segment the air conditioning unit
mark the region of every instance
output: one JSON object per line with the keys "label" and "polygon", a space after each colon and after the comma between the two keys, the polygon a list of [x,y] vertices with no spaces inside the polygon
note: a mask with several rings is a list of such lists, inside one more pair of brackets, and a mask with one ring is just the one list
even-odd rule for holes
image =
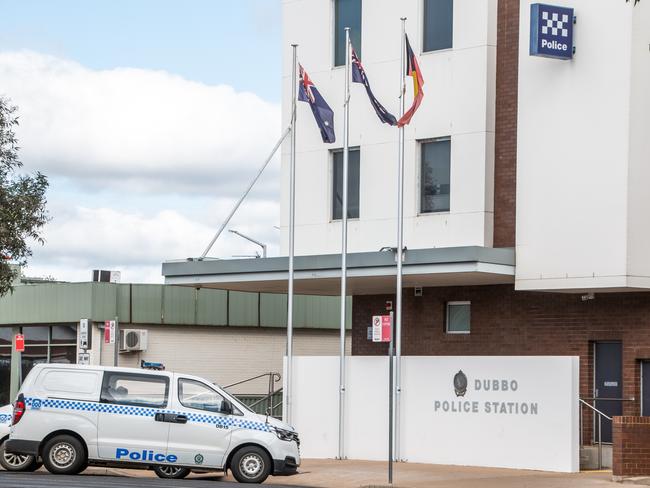
{"label": "air conditioning unit", "polygon": [[120,331],[120,352],[145,351],[147,350],[148,331],[141,329],[125,329]]}
{"label": "air conditioning unit", "polygon": [[100,282],[121,283],[121,271],[97,270],[92,270],[92,282]]}

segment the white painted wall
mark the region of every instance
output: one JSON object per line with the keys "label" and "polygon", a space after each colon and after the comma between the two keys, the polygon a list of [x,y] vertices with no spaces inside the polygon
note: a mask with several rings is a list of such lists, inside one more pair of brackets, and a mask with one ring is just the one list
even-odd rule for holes
{"label": "white painted wall", "polygon": [[650,227],[649,223],[650,199],[650,134],[650,7],[647,3],[638,3],[633,13],[632,26],[631,52],[632,66],[630,112],[630,143],[628,193],[628,286],[649,287],[650,265]]}
{"label": "white painted wall", "polygon": [[[422,0],[365,0],[362,10],[362,61],[376,97],[395,115],[398,111],[400,40],[400,16],[408,17],[407,30],[425,79],[423,104],[405,131],[405,245],[411,249],[471,245],[492,246],[496,32],[496,0],[454,0],[454,49],[422,54]],[[291,43],[299,43],[299,60],[334,111],[337,142],[333,145],[324,145],[307,103],[298,103],[297,163],[296,254],[338,253],[341,249],[341,224],[331,221],[331,197],[332,175],[330,149],[342,148],[344,68],[333,68],[333,0],[283,0],[283,124],[289,124],[291,100]],[[361,148],[360,218],[349,223],[349,252],[372,251],[396,244],[398,130],[379,123],[362,85],[352,84],[350,144]],[[416,141],[445,136],[452,137],[451,186],[451,212],[419,216],[419,154]],[[288,247],[289,141],[282,147],[282,253],[286,254]],[[413,97],[410,91],[407,96],[407,109]]]}
{"label": "white painted wall", "polygon": [[648,5],[600,0],[557,0],[553,4],[574,7],[578,19],[575,28],[576,54],[572,62],[528,56],[530,0],[521,3],[520,30],[516,250],[517,254],[516,289],[622,289],[626,287],[650,287],[650,262],[649,258],[650,230],[647,224],[647,213],[650,208],[650,195],[647,189],[650,180],[648,131],[650,127],[648,115],[649,102],[647,91],[649,85],[648,48],[650,21]]}
{"label": "white painted wall", "polygon": [[[409,356],[402,359],[403,368],[400,457],[408,462],[527,469],[564,472],[577,472],[579,468],[579,416],[578,409],[579,361],[577,357],[456,356],[418,357]],[[347,357],[345,456],[350,459],[373,460],[386,460],[388,452],[388,357]],[[301,453],[304,458],[335,458],[338,454],[338,357],[295,357],[293,383],[293,423],[301,436]],[[517,391],[488,391],[476,390],[475,380],[516,380]],[[476,402],[476,412],[459,412],[443,411],[444,402],[460,402]],[[456,396],[453,384],[454,375],[461,369],[467,377],[469,385],[464,397]],[[537,415],[515,412],[515,404],[537,405]],[[493,413],[493,402],[504,405],[514,413]],[[491,413],[486,412],[486,402],[491,405]]]}

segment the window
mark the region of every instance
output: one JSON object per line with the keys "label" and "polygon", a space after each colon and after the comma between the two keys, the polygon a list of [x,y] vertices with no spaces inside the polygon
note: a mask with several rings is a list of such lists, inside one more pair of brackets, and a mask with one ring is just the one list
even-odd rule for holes
{"label": "window", "polygon": [[167,405],[169,386],[169,378],[165,376],[144,375],[129,373],[105,373],[103,381],[100,401],[104,403],[161,408]]}
{"label": "window", "polygon": [[446,211],[450,211],[450,139],[446,138],[428,142],[421,143],[420,199],[420,213],[428,213]]}
{"label": "window", "polygon": [[423,29],[424,33],[423,40],[423,52],[433,51],[452,48],[453,34],[453,0],[424,0],[424,24]]}
{"label": "window", "polygon": [[224,397],[211,388],[195,380],[183,379],[179,379],[179,402],[186,407],[218,413],[222,412],[225,401]]}
{"label": "window", "polygon": [[14,400],[10,398],[11,368],[12,344],[13,329],[9,327],[0,327],[0,404],[5,405]]}
{"label": "window", "polygon": [[25,338],[25,350],[21,355],[22,364],[21,371],[21,382],[36,364],[47,363],[76,364],[77,360],[77,334],[75,326],[70,326],[59,325],[55,326],[31,326],[21,328]]}
{"label": "window", "polygon": [[346,59],[345,32],[346,27],[350,27],[350,36],[352,44],[359,58],[361,58],[361,16],[362,0],[334,0],[334,4],[335,12],[334,16],[335,20],[334,33],[335,53],[334,66],[340,66],[345,65]]}
{"label": "window", "polygon": [[471,302],[467,301],[455,301],[447,303],[446,318],[446,332],[450,334],[470,334],[470,320],[471,312],[470,314]]}
{"label": "window", "polygon": [[25,350],[21,355],[21,363],[13,366],[19,368],[19,385],[36,364],[51,362],[73,364],[77,362],[77,343],[76,326],[57,325],[51,326],[0,327],[0,406],[11,402],[10,394],[12,355],[12,341],[15,333],[22,333],[25,338]]}
{"label": "window", "polygon": [[[349,149],[348,168],[348,218],[359,218],[360,163],[360,149]],[[333,175],[332,220],[342,220],[343,173],[343,151],[333,151]]]}

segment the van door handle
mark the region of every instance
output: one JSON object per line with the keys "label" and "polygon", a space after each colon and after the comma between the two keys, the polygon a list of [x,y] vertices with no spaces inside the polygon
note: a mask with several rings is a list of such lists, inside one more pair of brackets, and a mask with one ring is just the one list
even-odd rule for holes
{"label": "van door handle", "polygon": [[187,423],[188,419],[186,415],[182,415],[170,413],[156,413],[154,417],[155,421],[161,422],[174,423],[179,423],[183,424]]}

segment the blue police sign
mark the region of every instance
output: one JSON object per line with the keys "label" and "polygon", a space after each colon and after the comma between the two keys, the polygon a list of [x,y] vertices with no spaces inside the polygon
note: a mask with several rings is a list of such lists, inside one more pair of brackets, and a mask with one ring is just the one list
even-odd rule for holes
{"label": "blue police sign", "polygon": [[560,59],[571,59],[573,56],[573,40],[574,10],[570,8],[540,4],[531,4],[530,55],[548,57]]}

